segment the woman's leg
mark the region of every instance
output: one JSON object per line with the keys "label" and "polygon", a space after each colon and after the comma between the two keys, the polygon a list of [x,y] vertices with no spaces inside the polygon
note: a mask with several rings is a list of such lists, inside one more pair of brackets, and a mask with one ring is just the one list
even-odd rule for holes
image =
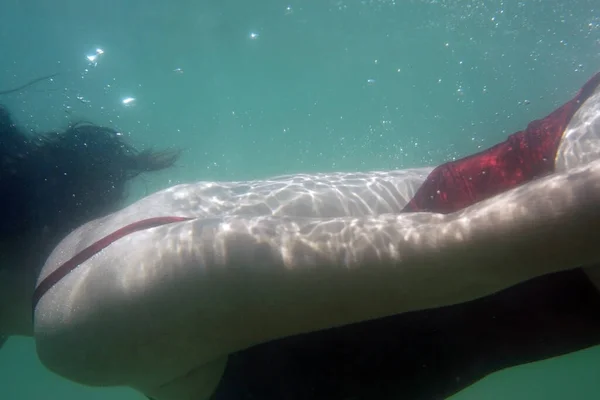
{"label": "woman's leg", "polygon": [[[257,346],[231,356],[225,374],[214,400],[257,399],[262,400],[280,399],[389,399],[408,398],[414,400],[442,399],[501,369],[577,351],[600,343],[600,294],[580,269],[541,277],[485,298],[458,305],[405,314],[285,339]],[[404,212],[417,211],[452,212],[554,171],[557,152],[569,123],[581,105],[597,89],[600,75],[595,75],[572,100],[545,118],[531,123],[527,129],[510,136],[506,141],[478,154],[436,168],[406,207]]]}

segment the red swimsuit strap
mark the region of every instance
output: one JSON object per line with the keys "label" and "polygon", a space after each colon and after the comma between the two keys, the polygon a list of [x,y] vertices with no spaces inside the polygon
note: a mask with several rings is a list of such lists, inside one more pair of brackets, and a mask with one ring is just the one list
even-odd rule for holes
{"label": "red swimsuit strap", "polygon": [[[531,122],[526,130],[515,133],[504,142],[484,151],[457,161],[444,164],[434,169],[402,212],[427,211],[448,213],[458,210],[531,180],[553,172],[555,156],[563,134],[570,120],[580,106],[593,92],[600,82],[600,72],[588,81],[573,99],[543,119]],[[43,295],[59,281],[84,262],[119,239],[135,232],[171,223],[186,221],[192,218],[172,216],[145,219],[128,225],[110,234],[87,247],[72,257],[43,279],[34,291],[33,304],[34,309]]]}
{"label": "red swimsuit strap", "polygon": [[428,211],[446,213],[456,211],[522,184],[553,172],[555,167],[555,157],[564,132],[571,119],[582,103],[589,98],[600,83],[600,73],[596,73],[581,89],[574,98],[543,119],[531,122],[526,129],[510,136],[506,141],[481,152],[453,162],[446,163],[434,169],[409,203],[404,208],[403,212]]}
{"label": "red swimsuit strap", "polygon": [[58,267],[51,273],[46,276],[35,289],[33,297],[33,308],[34,310],[42,296],[46,293],[58,282],[84,262],[119,239],[135,232],[172,223],[190,220],[193,218],[171,216],[165,216],[145,219],[132,223],[121,228],[95,242],[76,254]]}

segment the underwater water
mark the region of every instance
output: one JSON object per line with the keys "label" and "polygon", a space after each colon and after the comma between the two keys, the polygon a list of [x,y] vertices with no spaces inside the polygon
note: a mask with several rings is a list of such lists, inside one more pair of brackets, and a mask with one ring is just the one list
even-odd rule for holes
{"label": "underwater water", "polygon": [[[489,147],[567,100],[600,66],[600,6],[596,0],[486,0],[304,0],[288,1],[178,0],[80,1],[4,0],[0,6],[0,90],[16,87],[36,77],[57,73],[53,79],[41,82],[29,90],[0,96],[20,125],[39,131],[64,127],[71,121],[83,119],[117,127],[135,146],[178,147],[185,150],[177,168],[137,181],[131,192],[130,202],[147,193],[178,183],[196,180],[235,180],[298,172],[394,169],[437,164]],[[499,372],[456,395],[452,399],[600,399],[600,347],[562,357]],[[53,376],[37,361],[31,340],[12,337],[0,352],[0,400],[77,399],[136,400],[144,398],[131,390],[86,388]]]}

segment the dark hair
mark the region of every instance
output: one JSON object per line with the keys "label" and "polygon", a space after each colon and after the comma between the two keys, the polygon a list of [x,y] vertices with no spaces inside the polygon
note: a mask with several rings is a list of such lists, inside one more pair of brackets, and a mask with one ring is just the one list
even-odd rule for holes
{"label": "dark hair", "polygon": [[0,241],[43,232],[49,232],[53,243],[47,243],[52,246],[70,231],[86,222],[105,215],[117,209],[124,199],[127,182],[142,173],[161,170],[171,167],[180,155],[178,151],[158,151],[149,150],[139,151],[126,143],[116,130],[87,123],[77,123],[62,131],[51,132],[30,136],[19,130],[12,120],[10,114],[4,107],[0,106],[0,201],[2,216],[0,220]]}

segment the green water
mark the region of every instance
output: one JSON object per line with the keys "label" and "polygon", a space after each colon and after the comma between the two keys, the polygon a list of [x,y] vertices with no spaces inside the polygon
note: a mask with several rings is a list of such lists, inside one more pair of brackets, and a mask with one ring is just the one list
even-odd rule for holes
{"label": "green water", "polygon": [[[2,0],[0,7],[0,90],[49,73],[60,72],[54,82],[42,83],[29,92],[0,98],[13,112],[21,125],[38,130],[64,127],[70,121],[80,119],[116,126],[137,146],[175,146],[186,149],[178,168],[135,183],[130,199],[175,183],[201,179],[245,179],[292,172],[385,169],[437,164],[493,144],[568,99],[600,66],[600,5],[597,0],[552,1],[368,0],[252,1],[248,0],[170,1]],[[600,347],[579,353],[498,373],[458,395],[454,399],[600,399]],[[142,397],[126,389],[87,389],[50,375],[37,361],[30,340],[13,338],[0,353],[0,400],[41,399],[89,399],[134,400]],[[104,50],[94,67],[86,58],[98,48]],[[121,102],[126,97],[136,98],[128,107]]]}

